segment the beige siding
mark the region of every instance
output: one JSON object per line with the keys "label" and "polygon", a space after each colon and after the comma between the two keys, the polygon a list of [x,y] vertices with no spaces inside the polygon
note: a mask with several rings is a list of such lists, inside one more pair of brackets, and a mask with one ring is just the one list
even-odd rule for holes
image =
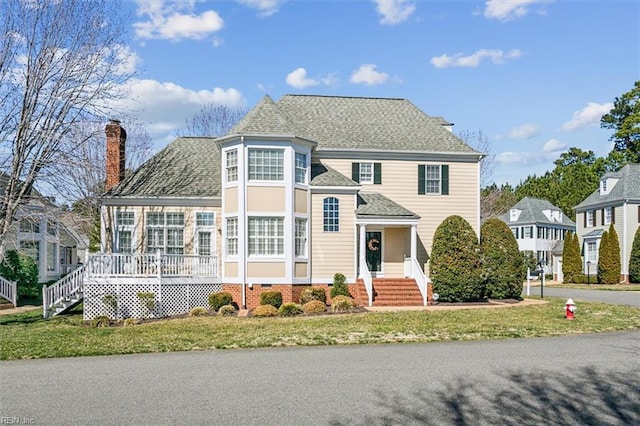
{"label": "beige siding", "polygon": [[[355,240],[355,196],[346,194],[331,195],[327,194],[312,194],[311,229],[311,244],[312,276],[314,280],[321,279],[332,280],[335,273],[340,272],[348,278],[353,277],[355,269],[354,260],[356,251]],[[340,232],[323,232],[323,199],[331,196],[338,198],[340,207]]]}
{"label": "beige siding", "polygon": [[247,210],[251,212],[281,212],[285,210],[285,187],[256,186],[247,186]]}
{"label": "beige siding", "polygon": [[250,278],[281,278],[285,277],[285,262],[252,262],[248,261],[247,264],[247,276]]}
{"label": "beige siding", "polygon": [[387,228],[384,230],[383,243],[384,256],[383,261],[383,268],[385,276],[390,277],[398,277],[404,275],[404,259],[405,253],[408,257],[411,253],[410,246],[410,228]]}
{"label": "beige siding", "polygon": [[308,264],[306,263],[296,262],[295,265],[295,277],[298,278],[306,278],[308,273]]}
{"label": "beige siding", "polygon": [[621,251],[624,249],[623,244],[623,238],[626,237],[626,252],[621,254],[621,259],[623,263],[621,270],[623,274],[628,274],[628,269],[634,237],[636,232],[640,225],[640,221],[639,214],[640,204],[636,203],[636,204],[629,203],[626,207],[627,211],[627,218],[626,235],[622,226],[624,217],[623,208],[618,208],[615,213],[616,227],[620,223],[621,230],[617,230],[619,234],[619,238],[621,246]]}
{"label": "beige siding", "polygon": [[297,188],[295,190],[295,213],[307,214],[308,210],[308,192],[309,191]]}
{"label": "beige siding", "polygon": [[237,278],[238,276],[238,263],[236,262],[225,262],[224,267],[225,265],[225,272],[224,270],[225,277],[232,278]]}
{"label": "beige siding", "polygon": [[[431,249],[433,235],[438,225],[447,217],[454,214],[459,215],[466,219],[479,235],[478,201],[479,197],[478,163],[436,162],[389,160],[384,161],[369,160],[382,163],[382,184],[362,184],[362,190],[379,192],[392,200],[417,214],[421,217],[418,227],[418,260],[422,263],[427,262],[427,254]],[[449,164],[449,195],[418,195],[418,164]],[[323,159],[322,162],[340,172],[346,176],[351,177],[352,160],[332,159]]]}
{"label": "beige siding", "polygon": [[238,211],[238,186],[230,187],[224,189],[224,197],[225,213],[234,213]]}

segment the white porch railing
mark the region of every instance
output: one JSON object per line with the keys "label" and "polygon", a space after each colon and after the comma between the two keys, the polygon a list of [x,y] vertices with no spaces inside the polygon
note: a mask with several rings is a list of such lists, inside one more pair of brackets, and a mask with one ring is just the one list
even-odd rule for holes
{"label": "white porch railing", "polygon": [[76,269],[69,274],[59,280],[55,283],[48,287],[44,285],[42,290],[43,302],[43,315],[45,319],[49,316],[49,310],[53,307],[65,301],[75,297],[80,293],[82,293],[85,273],[85,267],[83,266]]}
{"label": "white porch railing", "polygon": [[142,277],[156,276],[160,277],[183,276],[197,276],[218,277],[218,260],[217,256],[180,255],[158,254],[115,254],[90,254],[87,262],[87,275],[93,277],[131,277],[135,276]]}
{"label": "white porch railing", "polygon": [[368,269],[365,257],[361,255],[360,260],[360,278],[363,279],[368,298],[368,306],[372,306],[373,298],[373,290],[372,275]]}
{"label": "white porch railing", "polygon": [[16,307],[17,305],[17,283],[6,279],[0,276],[0,296],[9,301]]}
{"label": "white porch railing", "polygon": [[60,267],[60,271],[62,275],[67,274],[73,271],[82,265],[78,264],[61,264]]}
{"label": "white porch railing", "polygon": [[405,276],[415,279],[417,285],[423,298],[423,305],[427,307],[428,301],[428,279],[424,273],[418,262],[415,258],[410,258],[405,257],[404,262],[404,270]]}

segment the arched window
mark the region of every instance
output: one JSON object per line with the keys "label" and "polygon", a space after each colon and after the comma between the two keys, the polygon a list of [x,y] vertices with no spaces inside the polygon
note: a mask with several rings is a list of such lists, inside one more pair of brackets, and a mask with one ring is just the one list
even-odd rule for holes
{"label": "arched window", "polygon": [[323,223],[325,232],[339,232],[339,200],[334,197],[328,197],[323,200]]}

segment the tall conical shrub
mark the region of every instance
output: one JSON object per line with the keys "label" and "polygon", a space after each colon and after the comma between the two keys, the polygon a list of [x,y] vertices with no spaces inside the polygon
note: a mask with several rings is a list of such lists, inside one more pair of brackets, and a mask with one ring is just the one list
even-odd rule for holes
{"label": "tall conical shrub", "polygon": [[598,255],[598,281],[602,284],[618,284],[620,280],[621,265],[620,262],[620,247],[618,237],[612,223],[607,231],[603,235],[600,244]]}
{"label": "tall conical shrub", "polygon": [[568,283],[573,283],[576,277],[582,273],[582,262],[580,252],[579,240],[576,234],[572,232],[568,232],[565,237],[563,249],[563,264],[562,268],[563,274],[563,282]]}
{"label": "tall conical shrub", "polygon": [[439,301],[454,302],[475,301],[483,298],[484,293],[480,257],[479,243],[475,232],[468,222],[462,217],[455,215],[447,218],[439,225],[435,232],[430,260],[430,278],[433,283],[433,291],[439,295]]}
{"label": "tall conical shrub", "polygon": [[486,297],[497,299],[513,299],[520,298],[524,278],[522,265],[523,259],[520,253],[516,239],[507,224],[495,217],[484,222],[481,228],[480,244],[485,293]]}
{"label": "tall conical shrub", "polygon": [[628,270],[629,272],[629,281],[635,283],[640,283],[640,227],[636,230],[633,242],[630,257]]}

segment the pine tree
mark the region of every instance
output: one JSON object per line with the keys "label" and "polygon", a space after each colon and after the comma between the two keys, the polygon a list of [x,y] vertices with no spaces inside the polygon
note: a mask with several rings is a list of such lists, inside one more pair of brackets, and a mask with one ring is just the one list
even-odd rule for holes
{"label": "pine tree", "polygon": [[620,262],[620,247],[618,237],[612,223],[607,232],[606,230],[602,237],[599,250],[598,269],[598,281],[602,284],[618,284],[620,280],[620,275],[621,269]]}
{"label": "pine tree", "polygon": [[439,295],[441,302],[456,302],[475,301],[481,299],[484,295],[483,283],[478,240],[474,230],[464,218],[454,215],[447,218],[439,225],[435,232],[430,260],[430,278],[433,283],[433,292]]}
{"label": "pine tree", "polygon": [[568,283],[572,283],[576,281],[577,276],[581,275],[582,270],[582,266],[579,243],[577,235],[572,232],[568,232],[565,237],[563,249],[563,264],[562,268],[563,276],[563,282]]}
{"label": "pine tree", "polygon": [[633,242],[629,263],[629,282],[640,283],[640,226],[636,231]]}
{"label": "pine tree", "polygon": [[507,224],[495,217],[484,222],[481,228],[481,255],[486,297],[497,299],[518,299],[522,292],[522,283],[524,279],[522,266],[523,262],[516,239]]}

